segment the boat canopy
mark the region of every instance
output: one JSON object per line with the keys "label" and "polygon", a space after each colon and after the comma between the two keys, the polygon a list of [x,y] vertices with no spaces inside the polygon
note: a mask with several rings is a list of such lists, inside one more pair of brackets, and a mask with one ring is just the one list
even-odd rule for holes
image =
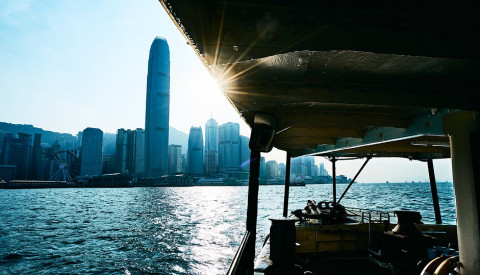
{"label": "boat canopy", "polygon": [[274,147],[289,152],[292,156],[309,155],[335,157],[400,157],[422,160],[450,157],[449,139],[444,129],[444,116],[461,111],[480,111],[480,105],[475,95],[480,89],[479,39],[480,19],[477,15],[478,4],[470,1],[442,2],[432,1],[303,1],[216,1],[160,0],[163,6],[193,49],[217,81],[225,95],[247,124],[253,128],[255,113],[268,113],[276,118]]}

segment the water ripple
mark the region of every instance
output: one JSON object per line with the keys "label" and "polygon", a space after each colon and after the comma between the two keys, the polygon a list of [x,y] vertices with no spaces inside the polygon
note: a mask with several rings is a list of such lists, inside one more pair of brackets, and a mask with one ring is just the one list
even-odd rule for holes
{"label": "water ripple", "polygon": [[[20,274],[24,273],[51,274],[225,274],[243,236],[246,217],[247,187],[186,187],[182,188],[54,189],[20,190],[0,190],[1,211],[0,216],[0,274]],[[424,221],[435,221],[429,184],[357,184],[352,186],[342,202],[346,206],[385,210],[406,210],[421,209]],[[259,194],[258,232],[257,248],[259,249],[270,226],[268,218],[281,216],[283,211],[283,186],[261,186]],[[303,208],[309,198],[317,201],[330,200],[332,193],[330,185],[308,185],[304,187],[291,187],[289,211]],[[444,222],[455,224],[455,212],[452,185],[439,183],[438,187],[441,209]],[[336,194],[341,194],[346,186],[340,185]]]}

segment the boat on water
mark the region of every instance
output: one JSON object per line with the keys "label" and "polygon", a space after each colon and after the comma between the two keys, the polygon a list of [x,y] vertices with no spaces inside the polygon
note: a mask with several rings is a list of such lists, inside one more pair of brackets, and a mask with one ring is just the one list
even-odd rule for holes
{"label": "boat on water", "polygon": [[290,186],[306,186],[306,182],[301,180],[291,180],[290,182]]}
{"label": "boat on water", "polygon": [[[250,145],[251,157],[245,234],[227,273],[238,274],[479,274],[480,266],[480,128],[480,107],[476,95],[480,89],[479,41],[476,37],[479,31],[478,3],[462,0],[450,3],[433,2],[351,1],[291,1],[213,1],[159,0],[189,44],[217,81],[225,95],[251,129]],[[413,209],[391,212],[380,212],[369,209],[355,209],[342,205],[342,199],[370,159],[391,157],[425,162],[429,173],[436,224],[423,224],[421,213]],[[279,210],[279,217],[271,217],[270,233],[257,258],[256,251],[260,155],[270,151],[273,147],[286,152],[284,207]],[[305,209],[288,209],[291,158],[304,155],[321,156],[331,160],[333,175],[332,198],[305,198]],[[456,225],[442,224],[437,195],[433,160],[451,158],[457,221]],[[364,159],[364,163],[342,194],[336,194],[336,167],[341,160]]]}

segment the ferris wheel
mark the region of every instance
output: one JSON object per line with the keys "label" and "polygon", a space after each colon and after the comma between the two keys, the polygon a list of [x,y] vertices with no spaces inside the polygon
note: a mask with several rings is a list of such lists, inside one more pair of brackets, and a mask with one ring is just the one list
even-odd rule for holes
{"label": "ferris wheel", "polygon": [[57,151],[50,159],[50,179],[48,180],[55,181],[62,181],[71,182],[78,176],[79,158],[74,152],[70,151]]}

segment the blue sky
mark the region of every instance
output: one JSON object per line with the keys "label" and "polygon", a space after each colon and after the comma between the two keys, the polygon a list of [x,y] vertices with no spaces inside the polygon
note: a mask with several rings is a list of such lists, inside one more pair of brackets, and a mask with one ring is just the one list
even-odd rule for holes
{"label": "blue sky", "polygon": [[[48,130],[75,134],[87,127],[97,127],[108,133],[115,133],[118,128],[144,128],[145,114],[146,79],[149,47],[155,36],[166,37],[170,47],[171,78],[170,125],[187,133],[191,126],[204,126],[211,115],[221,124],[231,121],[240,123],[241,135],[249,136],[250,130],[222,94],[206,70],[157,0],[137,0],[133,1],[119,0],[53,1],[1,0],[0,8],[0,121],[21,124],[29,124]],[[378,160],[373,159],[366,167],[357,181],[366,182],[429,180],[426,163],[398,159]],[[434,161],[438,181],[452,180],[450,160]],[[342,162],[337,164],[337,173],[353,177],[363,161],[355,161],[350,163]],[[275,150],[265,158],[284,162],[285,153]],[[330,171],[330,164],[320,158],[316,161],[326,162],[326,168]]]}

